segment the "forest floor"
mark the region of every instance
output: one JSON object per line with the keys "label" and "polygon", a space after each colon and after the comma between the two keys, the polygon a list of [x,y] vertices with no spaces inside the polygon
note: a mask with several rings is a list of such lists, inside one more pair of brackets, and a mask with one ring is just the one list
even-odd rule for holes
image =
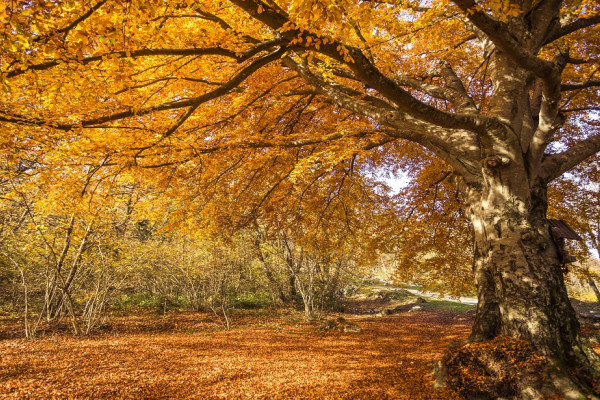
{"label": "forest floor", "polygon": [[42,337],[30,340],[13,337],[15,327],[0,321],[0,359],[0,399],[17,399],[459,399],[456,394],[446,389],[433,390],[431,371],[450,343],[468,337],[473,314],[472,310],[429,301],[418,309],[385,316],[337,314],[315,323],[305,323],[297,311],[239,311],[233,315],[233,328],[226,331],[219,320],[209,314],[189,313],[148,314],[141,316],[114,317],[100,332],[84,337],[74,337],[63,331],[46,331]]}

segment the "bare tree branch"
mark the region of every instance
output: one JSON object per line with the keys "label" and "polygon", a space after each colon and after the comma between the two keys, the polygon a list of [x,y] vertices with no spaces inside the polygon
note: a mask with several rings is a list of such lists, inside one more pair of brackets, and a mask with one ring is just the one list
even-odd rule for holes
{"label": "bare tree branch", "polygon": [[586,64],[597,63],[598,61],[597,59],[593,59],[585,58],[586,59],[578,58],[573,58],[569,57],[567,60],[568,65],[569,64],[578,65]]}
{"label": "bare tree branch", "polygon": [[161,82],[175,80],[175,81],[180,80],[194,82],[202,83],[213,86],[220,86],[224,84],[223,82],[215,82],[200,78],[182,77],[170,76],[172,77],[164,77],[150,80],[150,81],[136,85],[126,87],[114,93],[116,95],[120,94],[133,89],[137,89],[153,85]]}
{"label": "bare tree branch", "polygon": [[[93,62],[100,61],[107,57],[128,58],[133,58],[157,56],[205,56],[210,55],[228,57],[240,62],[246,61],[261,52],[269,49],[280,44],[283,40],[280,38],[275,38],[257,44],[245,51],[241,55],[234,51],[220,47],[198,48],[168,49],[143,49],[128,51],[117,51],[95,56],[90,56],[79,59],[73,59],[73,62],[85,65]],[[23,74],[28,71],[37,71],[46,70],[57,66],[64,62],[63,60],[53,60],[38,64],[30,65],[25,68],[9,71],[5,74],[8,79]]]}
{"label": "bare tree branch", "polygon": [[564,113],[567,112],[575,112],[594,111],[600,111],[600,107],[598,106],[591,106],[589,107],[580,107],[561,109],[560,111]]}
{"label": "bare tree branch", "polygon": [[594,87],[600,86],[600,80],[589,80],[589,81],[578,83],[562,84],[561,87],[561,91],[569,91]]}
{"label": "bare tree branch", "polygon": [[93,126],[132,117],[147,115],[153,112],[171,110],[196,106],[226,94],[238,86],[246,79],[255,72],[264,66],[280,58],[284,52],[284,48],[279,48],[278,50],[256,59],[238,73],[226,83],[215,89],[200,96],[188,99],[164,103],[154,106],[139,110],[130,110],[81,121],[77,123],[59,123],[35,119],[30,119],[24,116],[12,115],[5,113],[4,116],[0,116],[0,121],[24,125],[43,126],[50,126],[56,129],[68,131],[77,127],[93,127]]}
{"label": "bare tree branch", "polygon": [[87,19],[96,11],[104,5],[108,0],[101,0],[89,9],[86,13],[82,14],[79,18],[75,19],[72,23],[62,28],[48,34],[39,36],[33,39],[34,43],[38,42],[42,42],[48,39],[53,36],[58,35],[64,34],[65,39],[70,31],[77,27],[80,24]]}

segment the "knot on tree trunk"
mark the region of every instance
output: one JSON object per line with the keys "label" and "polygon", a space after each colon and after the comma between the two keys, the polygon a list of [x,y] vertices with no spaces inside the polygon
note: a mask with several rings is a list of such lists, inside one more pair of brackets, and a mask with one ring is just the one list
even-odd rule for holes
{"label": "knot on tree trunk", "polygon": [[487,169],[491,171],[492,170],[494,170],[508,166],[510,164],[510,160],[509,158],[497,155],[493,155],[491,156],[485,157],[482,161],[483,166]]}
{"label": "knot on tree trunk", "polygon": [[521,232],[521,240],[526,242],[530,242],[534,240],[536,236],[534,231],[531,229],[526,229]]}

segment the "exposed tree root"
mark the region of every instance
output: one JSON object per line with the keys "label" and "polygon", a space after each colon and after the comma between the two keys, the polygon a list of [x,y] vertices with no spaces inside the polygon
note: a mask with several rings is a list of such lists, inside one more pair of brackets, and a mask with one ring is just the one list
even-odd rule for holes
{"label": "exposed tree root", "polygon": [[434,371],[437,387],[448,386],[469,400],[474,399],[567,399],[572,400],[599,399],[600,384],[590,368],[584,367],[576,369],[559,367],[545,357],[536,352],[531,343],[506,336],[498,336],[492,340],[472,343],[462,343],[451,346]]}

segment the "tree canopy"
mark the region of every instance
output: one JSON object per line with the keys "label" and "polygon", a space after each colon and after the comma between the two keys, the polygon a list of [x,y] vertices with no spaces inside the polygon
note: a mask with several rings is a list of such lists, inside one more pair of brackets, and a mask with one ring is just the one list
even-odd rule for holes
{"label": "tree canopy", "polygon": [[[433,154],[444,160],[449,170],[471,181],[480,174],[478,165],[489,156],[477,142],[506,139],[505,125],[515,118],[509,109],[497,116],[502,98],[500,87],[493,87],[493,52],[503,52],[538,77],[554,80],[544,87],[539,78],[531,87],[532,105],[541,112],[516,132],[532,173],[554,178],[598,151],[597,118],[593,111],[597,106],[597,6],[594,1],[561,2],[560,15],[552,15],[555,3],[501,2],[437,2],[432,5],[416,2],[261,2],[241,1],[187,2],[11,2],[3,4],[2,93],[3,149],[6,171],[35,170],[37,178],[61,190],[47,190],[48,204],[71,203],[82,197],[98,195],[115,183],[141,179],[168,195],[185,210],[214,217],[216,207],[229,217],[243,218],[272,204],[272,210],[321,206],[310,199],[328,198],[326,214],[354,210],[359,207],[345,207],[341,196],[347,176],[360,171],[366,188],[380,185],[373,176],[382,170],[414,170]],[[545,31],[529,43],[518,43],[509,35],[522,20],[530,20],[532,32]],[[430,151],[425,156],[405,139],[423,145]],[[558,153],[545,158],[544,152]]]}

